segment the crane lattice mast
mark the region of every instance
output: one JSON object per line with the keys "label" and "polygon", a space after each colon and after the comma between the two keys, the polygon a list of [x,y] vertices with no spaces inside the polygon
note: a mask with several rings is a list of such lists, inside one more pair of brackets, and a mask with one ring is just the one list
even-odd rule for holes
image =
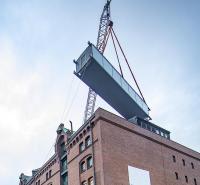
{"label": "crane lattice mast", "polygon": [[[111,20],[110,10],[110,6],[111,0],[107,0],[107,1],[104,7],[103,11],[101,15],[100,21],[98,34],[96,47],[97,47],[101,54],[102,53],[103,55],[106,46],[108,37],[109,35],[109,31],[111,28],[113,24]],[[88,98],[87,96],[87,101],[84,114],[84,122],[86,122],[94,112],[95,105],[97,94],[90,88],[89,87]]]}

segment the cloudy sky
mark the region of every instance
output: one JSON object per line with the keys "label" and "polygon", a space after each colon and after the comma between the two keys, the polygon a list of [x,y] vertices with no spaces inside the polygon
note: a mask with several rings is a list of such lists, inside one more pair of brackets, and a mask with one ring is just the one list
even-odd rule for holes
{"label": "cloudy sky", "polygon": [[[30,174],[32,169],[40,167],[51,155],[53,151],[53,146],[56,136],[56,129],[61,121],[69,128],[69,120],[73,121],[75,129],[79,128],[82,123],[88,88],[73,75],[74,65],[72,61],[77,58],[87,45],[88,39],[95,44],[100,16],[105,0],[36,0],[0,0],[0,148],[1,152],[0,163],[0,184],[5,185],[18,184],[18,177],[21,172]],[[122,0],[112,0],[112,19],[114,23],[114,29],[118,36],[148,104],[151,109],[150,114],[153,122],[171,131],[171,139],[200,152],[200,122],[199,118],[200,112],[199,106],[200,102],[200,75],[199,71],[200,65],[200,25],[200,0],[194,0]],[[116,59],[112,45],[109,43],[105,54],[117,69]],[[98,97],[96,107],[102,107],[115,113],[102,99]],[[121,60],[126,79],[133,85],[132,79],[123,60]]]}

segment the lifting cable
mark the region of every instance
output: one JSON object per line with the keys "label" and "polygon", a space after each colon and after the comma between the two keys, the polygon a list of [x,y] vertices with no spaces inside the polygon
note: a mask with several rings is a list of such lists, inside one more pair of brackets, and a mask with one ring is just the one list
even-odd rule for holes
{"label": "lifting cable", "polygon": [[67,119],[73,105],[78,92],[80,85],[80,81],[79,81],[77,86],[73,97],[72,98],[67,110],[65,116],[64,115],[64,120],[66,120]]}
{"label": "lifting cable", "polygon": [[118,39],[112,27],[111,29],[112,33],[111,32],[111,36],[112,34],[113,33],[116,40],[119,46],[122,53],[127,64],[132,76],[137,87],[142,98],[145,103],[146,103],[146,102],[142,93],[137,82],[135,77],[132,71],[127,59],[120,44]]}
{"label": "lifting cable", "polygon": [[124,78],[121,66],[119,59],[119,58],[116,47],[115,43],[112,32],[111,31],[111,36],[113,43],[115,51],[117,58],[120,70],[122,78],[123,77]]}
{"label": "lifting cable", "polygon": [[69,86],[67,90],[67,93],[64,106],[64,109],[61,115],[60,122],[61,123],[65,116],[64,116],[66,112],[68,105],[68,101],[70,96],[71,98],[71,94],[72,90],[71,92],[72,86],[74,83],[74,79],[75,79],[73,74],[72,79]]}
{"label": "lifting cable", "polygon": [[78,83],[78,84],[75,91],[74,96],[73,96],[69,106],[66,112],[66,115],[64,116],[64,120],[66,120],[70,114],[71,109],[74,103],[76,97],[79,89],[80,87],[80,83],[83,78],[85,74],[86,67],[85,67],[82,73],[82,75],[80,79],[81,79]]}

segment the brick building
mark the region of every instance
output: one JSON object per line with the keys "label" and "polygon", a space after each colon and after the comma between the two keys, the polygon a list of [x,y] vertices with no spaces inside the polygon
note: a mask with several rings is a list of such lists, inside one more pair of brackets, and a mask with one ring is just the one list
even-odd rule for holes
{"label": "brick building", "polygon": [[196,185],[200,184],[200,154],[169,139],[169,132],[153,124],[136,120],[128,121],[111,113],[99,108],[90,119],[80,127],[77,131],[73,133],[69,130],[65,129],[63,125],[60,125],[57,131],[57,137],[55,155],[50,159],[39,169],[33,172],[32,177],[28,177],[22,174],[21,176],[20,185],[55,185],[95,185],[127,185],[131,184],[152,185]]}

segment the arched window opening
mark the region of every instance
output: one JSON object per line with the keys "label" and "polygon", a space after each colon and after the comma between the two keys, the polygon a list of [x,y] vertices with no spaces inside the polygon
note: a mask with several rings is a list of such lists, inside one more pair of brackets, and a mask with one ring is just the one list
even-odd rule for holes
{"label": "arched window opening", "polygon": [[80,152],[84,151],[85,147],[84,143],[82,141],[79,145],[79,150]]}
{"label": "arched window opening", "polygon": [[82,163],[81,161],[80,168],[81,173],[85,171],[86,171],[86,162],[84,160]]}
{"label": "arched window opening", "polygon": [[93,165],[93,161],[92,156],[91,156],[87,158],[87,169],[91,168]]}
{"label": "arched window opening", "polygon": [[85,143],[86,147],[89,147],[91,144],[91,137],[89,136],[85,139]]}

